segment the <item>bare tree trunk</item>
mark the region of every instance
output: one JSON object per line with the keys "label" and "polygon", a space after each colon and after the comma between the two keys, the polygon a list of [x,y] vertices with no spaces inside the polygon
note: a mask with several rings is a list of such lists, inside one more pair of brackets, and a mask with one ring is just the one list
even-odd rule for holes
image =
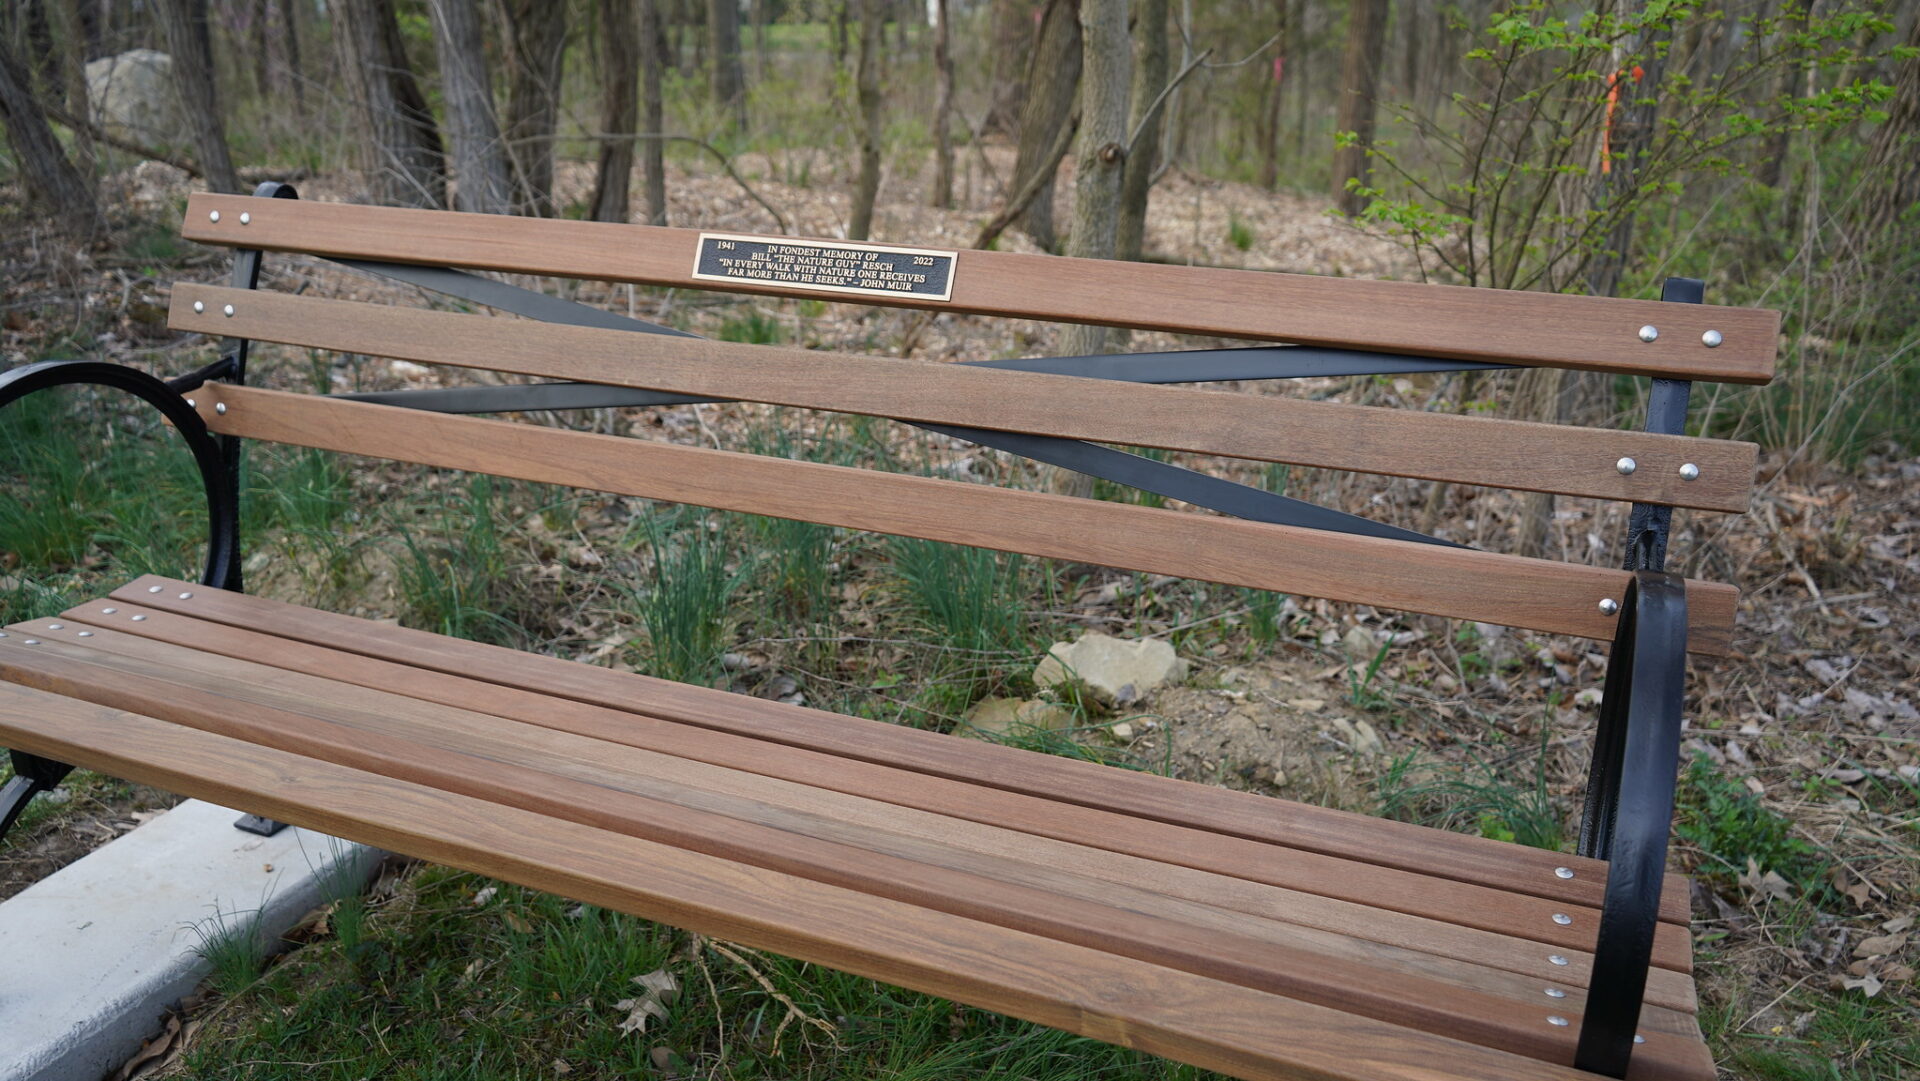
{"label": "bare tree trunk", "polygon": [[566,4],[537,0],[501,0],[508,70],[508,95],[501,128],[512,167],[520,212],[553,217],[554,136],[557,122],[566,37]]}
{"label": "bare tree trunk", "polygon": [[858,100],[862,123],[860,142],[860,162],[848,229],[848,239],[864,240],[869,237],[880,178],[882,122],[878,67],[884,30],[882,0],[859,0],[861,20],[856,78]]}
{"label": "bare tree trunk", "polygon": [[5,129],[8,146],[22,178],[29,201],[45,213],[47,221],[61,231],[85,238],[96,235],[104,226],[93,187],[69,161],[47,123],[41,105],[31,92],[31,76],[0,34],[0,125]]}
{"label": "bare tree trunk", "polygon": [[934,55],[937,88],[933,129],[935,148],[934,173],[929,204],[940,209],[951,208],[953,199],[953,151],[951,135],[951,114],[954,83],[953,65],[950,49],[949,0],[935,0]]}
{"label": "bare tree trunk", "polygon": [[[81,9],[87,0],[52,0],[53,16],[63,58],[62,66],[64,82],[60,94],[64,98],[66,113],[79,118],[92,117],[85,72],[88,43]],[[76,167],[90,182],[95,173],[96,154],[90,128],[84,125],[72,130]]]}
{"label": "bare tree trunk", "polygon": [[271,91],[270,71],[271,51],[269,43],[270,17],[270,0],[248,0],[247,47],[251,64],[256,95],[262,99],[270,99]]}
{"label": "bare tree trunk", "polygon": [[1370,179],[1370,161],[1366,153],[1373,140],[1380,72],[1388,13],[1388,0],[1352,0],[1350,5],[1336,131],[1354,133],[1354,139],[1336,150],[1333,171],[1333,193],[1339,210],[1351,216],[1364,211],[1369,200],[1349,188],[1349,181],[1364,187]]}
{"label": "bare tree trunk", "polygon": [[425,207],[445,206],[444,152],[437,130],[413,108],[425,105],[403,51],[391,0],[332,0],[336,17],[335,36],[342,53],[341,65],[368,141],[364,145],[368,155],[365,167],[370,195],[380,204]]}
{"label": "bare tree trunk", "polygon": [[849,49],[849,33],[850,5],[857,0],[831,0],[834,47],[834,66],[836,70],[844,67]]}
{"label": "bare tree trunk", "polygon": [[1871,179],[1856,204],[1854,231],[1863,250],[1871,250],[1889,240],[1895,220],[1920,198],[1920,146],[1916,146],[1916,135],[1920,133],[1920,16],[1911,21],[1906,43],[1908,53],[1897,60],[1892,77],[1894,95],[1886,104],[1888,117],[1872,134],[1862,175]]}
{"label": "bare tree trunk", "polygon": [[1271,75],[1267,83],[1259,130],[1261,162],[1260,185],[1270,190],[1277,186],[1284,71],[1287,58],[1285,45],[1289,24],[1287,0],[1273,0],[1276,26],[1282,45],[1271,61]]}
{"label": "bare tree trunk", "polygon": [[278,33],[275,37],[275,73],[284,80],[284,85],[278,88],[279,93],[292,98],[296,117],[304,121],[307,114],[305,83],[300,42],[299,13],[300,6],[293,0],[274,0]]}
{"label": "bare tree trunk", "polygon": [[1082,65],[1081,32],[1076,0],[1047,0],[1027,70],[1028,95],[1021,113],[1017,154],[1009,191],[1021,191],[1031,178],[1044,177],[1043,184],[1020,219],[1021,226],[1041,247],[1052,251],[1058,246],[1053,223],[1053,178],[1060,160],[1054,150],[1061,145],[1058,135],[1072,124],[1074,102],[1078,92]]}
{"label": "bare tree trunk", "polygon": [[454,206],[460,210],[485,213],[511,213],[513,203],[511,182],[492,96],[492,84],[485,59],[483,30],[476,0],[430,0],[429,7],[433,22],[453,160]]}
{"label": "bare tree trunk", "polygon": [[1161,94],[1169,79],[1168,0],[1137,0],[1133,37],[1134,59],[1128,135],[1133,141],[1127,152],[1121,189],[1115,244],[1117,259],[1139,260],[1144,246],[1144,225],[1153,173],[1159,161],[1158,151],[1165,106]]}
{"label": "bare tree trunk", "polygon": [[711,58],[711,86],[714,102],[730,118],[735,130],[744,131],[747,127],[745,80],[741,62],[739,12],[736,0],[709,0],[707,8]]}
{"label": "bare tree trunk", "polygon": [[643,108],[646,131],[653,137],[643,141],[642,154],[647,206],[647,223],[655,225],[666,225],[668,221],[664,165],[664,140],[660,138],[664,127],[664,102],[662,80],[667,58],[654,44],[664,39],[659,17],[659,0],[638,0],[641,36],[647,46],[648,56],[643,68]]}
{"label": "bare tree trunk", "polygon": [[602,92],[601,131],[611,137],[601,143],[590,213],[591,220],[607,222],[627,222],[630,196],[630,180],[635,148],[633,138],[638,119],[637,87],[641,62],[639,32],[633,0],[598,0],[600,64]]}
{"label": "bare tree trunk", "polygon": [[239,192],[239,184],[224,134],[215,85],[215,69],[207,23],[206,0],[162,0],[157,6],[172,58],[172,78],[194,141],[196,156],[213,191]]}
{"label": "bare tree trunk", "polygon": [[1027,89],[1026,76],[1035,35],[1035,15],[1041,8],[1035,0],[991,0],[991,37],[990,98],[981,131],[1017,134],[1021,108]]}

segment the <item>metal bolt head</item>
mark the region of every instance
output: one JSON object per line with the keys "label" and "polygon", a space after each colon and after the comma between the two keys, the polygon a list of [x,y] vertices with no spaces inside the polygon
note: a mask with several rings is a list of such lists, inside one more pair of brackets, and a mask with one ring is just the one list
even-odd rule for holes
{"label": "metal bolt head", "polygon": [[1700,475],[1700,469],[1697,464],[1688,462],[1682,465],[1678,471],[1679,475],[1683,481],[1695,481]]}
{"label": "metal bolt head", "polygon": [[50,623],[48,629],[51,631],[58,631],[64,629],[64,624],[58,623]]}
{"label": "metal bolt head", "polygon": [[1557,966],[1566,966],[1570,964],[1569,960],[1563,955],[1554,954],[1549,956],[1550,963]]}
{"label": "metal bolt head", "polygon": [[1702,341],[1705,346],[1709,348],[1715,348],[1722,344],[1723,340],[1723,335],[1717,330],[1710,329],[1703,333],[1702,337]]}
{"label": "metal bolt head", "polygon": [[1565,880],[1569,880],[1575,878],[1575,872],[1569,868],[1563,866],[1555,869],[1555,873],[1557,877]]}
{"label": "metal bolt head", "polygon": [[193,593],[189,592],[183,592],[178,595],[178,599],[185,600],[191,599],[193,597]]}
{"label": "metal bolt head", "polygon": [[190,408],[197,408],[197,403],[195,399],[191,398],[186,398],[185,401]]}
{"label": "metal bolt head", "polygon": [[233,305],[229,304],[223,307],[223,314],[227,317],[232,317],[235,313],[235,309]]}
{"label": "metal bolt head", "polygon": [[197,314],[204,313],[205,305],[203,301],[195,301],[192,305],[192,310]]}
{"label": "metal bolt head", "polygon": [[1636,1034],[1633,1039],[1634,1044],[1643,1044],[1646,1042],[1644,1036]]}
{"label": "metal bolt head", "polygon": [[5,632],[0,632],[0,638],[8,637],[8,634]]}
{"label": "metal bolt head", "polygon": [[1638,336],[1641,341],[1647,343],[1651,343],[1658,339],[1659,333],[1656,327],[1652,325],[1643,325],[1638,332]]}
{"label": "metal bolt head", "polygon": [[221,217],[219,210],[214,210],[209,213],[209,221],[215,223],[219,222]]}
{"label": "metal bolt head", "polygon": [[1565,998],[1567,993],[1561,989],[1548,987],[1544,992],[1547,997],[1557,999],[1561,999]]}
{"label": "metal bolt head", "polygon": [[[1609,616],[1617,614],[1620,608],[1619,602],[1612,598],[1603,598],[1598,603],[1598,607],[1602,614]],[[1571,872],[1561,876],[1568,878],[1572,877]]]}
{"label": "metal bolt head", "polygon": [[225,415],[228,407],[225,402],[215,403],[215,412],[220,415]]}
{"label": "metal bolt head", "polygon": [[250,213],[243,212],[239,219],[240,224],[244,226],[250,223]]}
{"label": "metal bolt head", "polygon": [[106,615],[111,615],[117,613],[118,609],[115,607],[106,607],[102,609],[102,613]]}
{"label": "metal bolt head", "polygon": [[131,621],[137,622],[146,621],[147,617],[145,614],[136,614],[131,617]]}
{"label": "metal bolt head", "polygon": [[77,636],[81,638],[92,637],[94,632],[88,631],[80,631]]}
{"label": "metal bolt head", "polygon": [[1565,926],[1570,925],[1573,921],[1570,915],[1563,913],[1555,913],[1552,917],[1553,922],[1558,925]]}
{"label": "metal bolt head", "polygon": [[156,585],[149,587],[148,592],[151,594],[156,594],[162,592],[164,587]]}
{"label": "metal bolt head", "polygon": [[1547,1017],[1547,1022],[1551,1025],[1558,1027],[1565,1027],[1569,1025],[1568,1019],[1562,1016],[1556,1015],[1551,1015]]}
{"label": "metal bolt head", "polygon": [[39,640],[30,638],[24,640],[24,645],[31,646],[40,644]]}
{"label": "metal bolt head", "polygon": [[1632,457],[1623,457],[1617,460],[1615,467],[1618,472],[1623,475],[1632,475],[1637,469],[1637,463]]}

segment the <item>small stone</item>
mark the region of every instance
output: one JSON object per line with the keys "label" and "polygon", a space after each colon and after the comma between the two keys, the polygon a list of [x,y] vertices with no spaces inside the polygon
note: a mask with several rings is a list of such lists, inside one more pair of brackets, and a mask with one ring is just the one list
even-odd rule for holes
{"label": "small stone", "polygon": [[1348,630],[1341,641],[1342,648],[1349,658],[1357,662],[1371,661],[1379,652],[1380,644],[1373,636],[1363,628],[1357,626]]}
{"label": "small stone", "polygon": [[1135,737],[1135,731],[1132,725],[1125,722],[1114,724],[1109,730],[1111,736],[1117,741],[1123,743],[1131,742]]}
{"label": "small stone", "polygon": [[1077,679],[1085,685],[1095,700],[1108,707],[1126,706],[1138,702],[1154,689],[1184,678],[1188,667],[1169,643],[1158,639],[1124,640],[1091,631],[1073,643],[1055,642],[1034,672],[1034,682],[1041,687],[1059,686]]}
{"label": "small stone", "polygon": [[1074,717],[1072,711],[1055,703],[1001,697],[984,699],[974,705],[965,716],[965,724],[957,734],[974,737],[1003,736],[1019,726],[1052,731],[1060,731],[1073,727]]}
{"label": "small stone", "polygon": [[1359,757],[1377,757],[1385,752],[1385,745],[1375,729],[1366,721],[1354,721],[1342,717],[1333,719],[1333,726],[1341,740]]}

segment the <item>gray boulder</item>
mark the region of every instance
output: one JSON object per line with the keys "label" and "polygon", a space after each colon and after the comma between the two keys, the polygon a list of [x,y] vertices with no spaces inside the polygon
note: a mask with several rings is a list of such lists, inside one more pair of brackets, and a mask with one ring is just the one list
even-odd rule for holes
{"label": "gray boulder", "polygon": [[172,59],[168,54],[148,49],[140,49],[92,61],[85,66],[92,119],[112,136],[134,142],[159,147],[182,145],[190,138],[171,77]]}

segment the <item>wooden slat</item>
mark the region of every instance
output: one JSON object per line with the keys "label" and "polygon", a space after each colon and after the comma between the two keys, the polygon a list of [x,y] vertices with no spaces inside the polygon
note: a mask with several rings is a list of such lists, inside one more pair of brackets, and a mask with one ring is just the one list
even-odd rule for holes
{"label": "wooden slat", "polygon": [[[1611,638],[1614,621],[1597,608],[1603,598],[1623,598],[1628,572],[993,487],[420,411],[209,383],[196,392],[199,411],[215,432],[523,479],[990,548],[1593,638]],[[1736,591],[1728,585],[1688,581],[1689,651],[1719,655],[1729,651]]]}
{"label": "wooden slat", "polygon": [[[484,762],[455,765],[408,742],[375,760],[381,741],[395,739],[376,719],[317,700],[294,702],[230,678],[224,691],[211,691],[169,678],[166,668],[130,658],[74,657],[71,645],[50,637],[38,648],[0,646],[0,678],[232,736],[259,739],[285,749],[416,780],[430,777],[441,786],[485,785],[469,794],[510,791],[515,781]],[[1305,853],[1296,853],[1164,827],[1142,826],[1142,833],[1172,834],[1155,858],[1352,901],[1369,903],[1506,934],[1555,934],[1559,941],[1534,945],[1543,956],[1557,949],[1591,949],[1598,912],[1574,908],[1575,927],[1558,928],[1550,922],[1555,906],[1533,898]],[[639,818],[676,843],[798,874],[857,874],[875,890],[922,889],[927,878],[897,869],[875,871],[853,862],[831,845],[808,847],[793,839],[757,847],[744,837],[749,827],[703,830],[699,822],[658,807]],[[550,785],[530,787],[522,805],[560,816],[611,813],[604,791],[596,801],[594,785],[576,786],[588,806],[577,807]],[[1659,959],[1670,968],[1685,957],[1685,931],[1661,923]],[[1028,808],[1029,814],[1047,811],[1092,822],[1085,832],[1118,827],[1109,815],[1055,804]],[[392,705],[389,716],[445,719],[455,713],[421,701]],[[982,792],[981,798],[1009,799],[1006,793]],[[970,897],[979,891],[957,888],[947,892]],[[541,739],[566,738],[549,731]],[[341,726],[361,729],[349,735]]]}
{"label": "wooden slat", "polygon": [[[621,713],[124,605],[112,617],[79,608],[58,632],[43,622],[25,629],[49,638],[77,642],[78,629],[94,627],[88,648],[140,658],[199,678],[203,685],[318,696],[362,713],[399,714],[365,689],[376,688],[567,734],[559,745],[604,748],[586,756],[597,784],[603,768],[626,762],[626,774],[652,777],[725,799],[741,797],[808,816],[802,828],[848,843],[879,846],[895,834],[992,858],[997,869],[1013,858],[1101,883],[1089,898],[1110,898],[1108,891],[1146,884],[1165,897],[1312,929],[1523,974],[1532,993],[1542,984],[1585,986],[1594,910],[1569,905],[1569,966],[1554,966],[1534,944],[1540,928],[1523,938],[1459,926],[1445,913],[1435,919],[1294,891],[1136,856],[1112,838],[1129,833],[1136,823],[1126,817],[1035,801],[1006,808],[1004,820],[982,817],[981,810],[1008,803],[1003,796],[901,771]],[[1661,933],[1647,1001],[1682,1011],[1694,1008],[1691,982],[1683,977],[1691,945],[1684,926]],[[476,723],[460,714],[447,714],[460,729],[445,746],[477,753],[497,723],[468,734]],[[1083,820],[1090,834],[1079,843],[1055,840]],[[291,708],[286,699],[245,693],[248,703]],[[1277,848],[1260,860],[1264,864],[1292,858]],[[1032,831],[1030,822],[1052,825],[1046,836]],[[566,773],[565,762],[543,767]],[[264,663],[286,671],[262,671]]]}
{"label": "wooden slat", "polygon": [[[178,329],[438,364],[935,423],[952,424],[1460,483],[1736,512],[1746,510],[1758,456],[1754,444],[1203,390],[654,335],[183,283],[173,290],[170,324]],[[1623,476],[1615,466],[1620,457],[1633,457],[1640,468]],[[1687,462],[1699,467],[1697,480],[1683,481],[1678,470]]]}
{"label": "wooden slat", "polygon": [[[1216,270],[965,250],[957,255],[950,303],[904,297],[870,298],[871,303],[1214,335],[1693,379],[1762,383],[1772,376],[1780,316],[1771,311],[1242,271]],[[339,256],[824,299],[845,297],[766,284],[716,284],[691,277],[699,233],[692,230],[304,202],[199,193],[190,196],[183,236],[206,243]],[[1652,344],[1639,341],[1638,328],[1651,323],[1661,332]],[[1701,337],[1710,328],[1722,332],[1723,345],[1708,349]]]}
{"label": "wooden slat", "polygon": [[[575,663],[148,576],[116,591],[110,603],[95,602],[69,610],[73,620],[182,640],[196,648],[249,659],[267,651],[272,640],[325,651],[307,661],[311,671],[341,679],[355,678],[421,697],[462,693],[470,683],[486,688],[476,696],[481,703],[531,694],[553,723],[579,724],[572,730],[741,769],[768,770],[756,757],[779,761],[781,775],[871,796],[875,791],[849,763],[916,771],[931,778],[1124,814],[1131,819],[1232,836],[1594,908],[1601,902],[1606,868],[1601,862],[1345,812],[1020,750]],[[949,789],[935,782],[905,786],[905,804],[955,815],[981,815],[993,802],[975,797],[935,803]],[[1675,874],[1663,890],[1662,920],[1684,927],[1689,919],[1687,883]],[[1054,833],[1067,840],[1130,852],[1141,830],[1095,830],[1089,835]],[[1058,814],[1029,815],[1027,805],[1012,804],[1001,823],[1025,830],[1060,829]],[[220,627],[248,628],[272,637],[269,642],[223,637]],[[614,721],[567,711],[569,700],[608,709]],[[754,749],[767,742],[810,753],[790,759]],[[687,729],[710,730],[748,743],[706,741]],[[278,644],[271,651],[285,662],[302,655]],[[1562,865],[1575,872],[1569,880],[1554,873]],[[371,663],[363,667],[341,658],[349,654]],[[465,698],[448,704],[487,709]],[[652,717],[678,723],[671,728],[651,723]]]}
{"label": "wooden slat", "polygon": [[[1569,1068],[1571,1042],[1553,1031],[1542,1037],[1554,1061],[1542,1062],[1015,931],[398,781],[12,685],[0,685],[0,736],[12,747],[592,903],[1252,1079],[1367,1078],[1382,1081],[1434,1081],[1438,1064],[1454,1075],[1501,1081],[1585,1078]],[[1714,1075],[1703,1045],[1654,1032],[1635,1053],[1633,1078],[1705,1081]]]}
{"label": "wooden slat", "polygon": [[[66,635],[34,650],[0,648],[0,669],[16,682],[62,692],[73,679],[85,682],[90,701],[127,709],[149,703],[174,715],[191,714],[193,727],[624,833],[673,844],[1205,975],[1422,1028],[1438,1020],[1447,1034],[1476,1030],[1482,1043],[1524,1052],[1536,1023],[1518,1018],[1543,995],[1541,980],[1185,902],[1136,886],[1104,883],[1042,864],[1022,834],[1002,837],[1007,849],[984,855],[888,829],[865,830],[834,818],[843,800],[813,799],[797,812],[734,793],[692,789],[660,775],[677,760],[583,738],[282,672],[266,676],[275,693],[263,693],[262,667],[221,658],[207,671],[185,676],[175,664],[193,652],[102,632],[163,659],[145,660]],[[1672,1031],[1689,1023],[1656,1008],[1654,1029]],[[1585,999],[1571,990],[1561,1006],[1580,1011]],[[1410,1000],[1446,1001],[1405,1013]],[[138,692],[127,689],[128,678],[148,684]]]}

